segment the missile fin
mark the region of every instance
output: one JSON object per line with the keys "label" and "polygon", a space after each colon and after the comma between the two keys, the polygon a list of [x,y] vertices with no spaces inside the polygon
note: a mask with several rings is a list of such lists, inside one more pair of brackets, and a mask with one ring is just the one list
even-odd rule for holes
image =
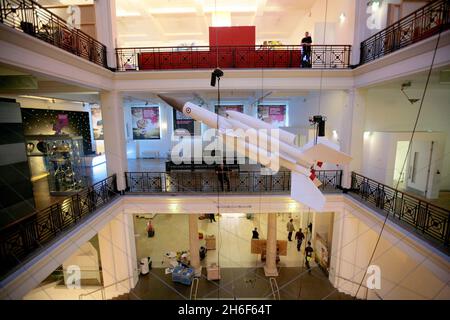
{"label": "missile fin", "polygon": [[291,198],[299,202],[308,206],[317,211],[322,211],[325,204],[325,198],[318,188],[317,188],[312,180],[308,177],[293,171],[291,173]]}

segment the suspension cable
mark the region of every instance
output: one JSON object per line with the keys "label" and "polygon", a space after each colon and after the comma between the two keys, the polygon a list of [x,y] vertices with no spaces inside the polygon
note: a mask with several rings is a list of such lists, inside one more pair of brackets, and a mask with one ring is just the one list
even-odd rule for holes
{"label": "suspension cable", "polygon": [[[421,102],[416,116],[407,151],[404,161],[403,160],[402,168],[400,172],[400,177],[402,176],[404,171],[409,154],[411,150],[413,141],[422,110],[422,109],[430,80],[433,67],[435,60],[436,55],[439,45],[442,31],[442,27],[439,32],[433,54],[432,60],[429,68],[425,85],[422,95]],[[366,272],[372,262],[378,246],[383,232],[389,216],[387,213],[384,220],[375,245],[368,263],[366,268]],[[354,299],[356,299],[365,277],[363,276],[359,284],[357,291],[356,291]],[[397,190],[400,182],[398,178],[395,189]]]}

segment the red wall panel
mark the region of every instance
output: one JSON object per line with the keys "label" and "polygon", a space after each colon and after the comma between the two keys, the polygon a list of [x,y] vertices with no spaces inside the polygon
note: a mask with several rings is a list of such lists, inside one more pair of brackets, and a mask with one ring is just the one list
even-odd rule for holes
{"label": "red wall panel", "polygon": [[254,46],[256,39],[256,31],[255,26],[237,26],[235,27],[209,27],[209,42],[210,48],[217,45],[222,46]]}

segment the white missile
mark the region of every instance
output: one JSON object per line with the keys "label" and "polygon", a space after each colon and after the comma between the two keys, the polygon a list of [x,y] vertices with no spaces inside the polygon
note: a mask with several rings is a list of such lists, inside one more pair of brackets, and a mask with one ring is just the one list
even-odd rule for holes
{"label": "white missile", "polygon": [[280,133],[279,134],[280,140],[285,142],[289,144],[295,144],[296,135],[293,134],[281,129],[275,127],[263,121],[253,117],[247,115],[240,112],[230,110],[225,112],[230,118],[246,124],[251,127],[255,129],[268,129],[266,130],[274,129],[278,129]]}
{"label": "white missile", "polygon": [[[169,97],[158,95],[166,103],[187,116],[204,123],[208,126],[218,130],[227,145],[232,144],[237,148],[237,152],[251,159],[276,171],[279,167],[274,165],[274,159],[278,161],[281,166],[291,170],[291,198],[308,206],[317,211],[321,211],[325,203],[325,198],[317,187],[320,183],[315,176],[311,166],[317,161],[341,164],[348,163],[351,158],[347,155],[337,150],[335,145],[328,145],[332,142],[324,140],[316,144],[308,144],[303,148],[299,148],[293,145],[296,136],[284,130],[278,129],[278,137],[268,135],[265,131],[255,129],[266,129],[269,133],[273,129],[277,129],[262,121],[235,111],[227,111],[228,118],[223,117],[189,102],[185,102]],[[233,131],[241,128],[241,132]],[[277,143],[280,148],[275,148]]]}

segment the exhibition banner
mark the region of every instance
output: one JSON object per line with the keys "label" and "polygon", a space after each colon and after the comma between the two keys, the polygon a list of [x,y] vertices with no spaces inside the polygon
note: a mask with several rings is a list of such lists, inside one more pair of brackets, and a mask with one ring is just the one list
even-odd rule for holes
{"label": "exhibition banner", "polygon": [[262,120],[275,126],[276,127],[282,127],[287,126],[287,117],[286,113],[287,109],[286,105],[258,105],[258,119]]}
{"label": "exhibition banner", "polygon": [[91,111],[91,115],[92,125],[94,136],[94,140],[104,140],[103,131],[103,126],[101,110],[100,108],[92,108]]}
{"label": "exhibition banner", "polygon": [[153,107],[131,107],[132,121],[133,136],[133,140],[143,140],[160,139],[159,107],[157,106]]}
{"label": "exhibition banner", "polygon": [[216,105],[215,108],[215,113],[220,115],[226,117],[225,111],[229,110],[231,111],[235,111],[243,113],[244,107],[243,105],[220,105],[222,106]]}
{"label": "exhibition banner", "polygon": [[174,129],[175,135],[176,135],[182,131],[187,132],[191,135],[194,135],[194,119],[174,109],[173,108]]}

